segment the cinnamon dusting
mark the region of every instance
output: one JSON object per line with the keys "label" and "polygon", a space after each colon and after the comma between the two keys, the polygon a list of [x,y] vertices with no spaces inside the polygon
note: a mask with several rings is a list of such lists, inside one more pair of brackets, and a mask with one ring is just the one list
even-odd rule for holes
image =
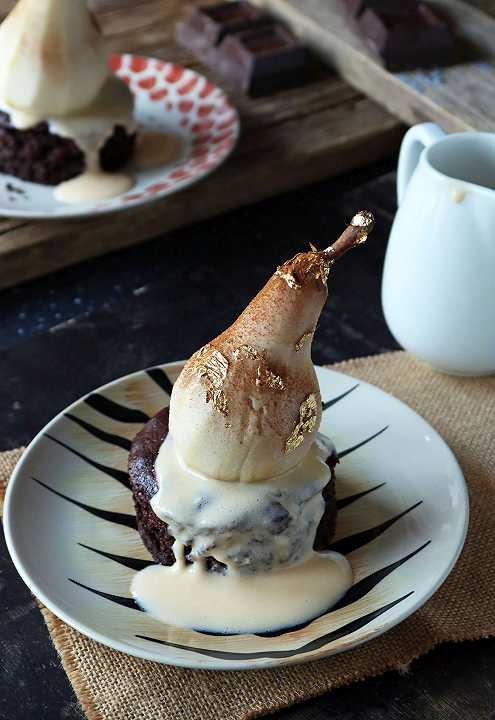
{"label": "cinnamon dusting", "polygon": [[240,346],[233,351],[233,357],[236,361],[242,357],[246,357],[252,359],[258,359],[259,355],[258,351],[252,346],[246,344]]}
{"label": "cinnamon dusting", "polygon": [[259,387],[266,386],[272,389],[282,391],[285,389],[285,385],[281,377],[272,371],[268,368],[261,365],[259,365],[257,371],[256,385]]}

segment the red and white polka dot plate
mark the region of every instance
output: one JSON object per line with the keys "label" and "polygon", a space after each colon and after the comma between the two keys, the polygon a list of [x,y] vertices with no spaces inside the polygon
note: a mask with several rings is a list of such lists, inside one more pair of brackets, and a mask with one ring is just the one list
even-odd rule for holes
{"label": "red and white polka dot plate", "polygon": [[183,140],[183,149],[180,158],[171,165],[145,170],[132,170],[135,183],[129,192],[107,201],[90,204],[70,205],[58,202],[54,197],[53,188],[26,182],[0,174],[0,215],[48,219],[88,216],[112,212],[150,202],[181,190],[204,178],[224,162],[235,146],[240,132],[239,116],[223,91],[203,76],[189,69],[160,60],[129,54],[115,54],[110,57],[110,65],[113,71],[128,84],[135,97],[135,116],[140,127],[176,133]]}

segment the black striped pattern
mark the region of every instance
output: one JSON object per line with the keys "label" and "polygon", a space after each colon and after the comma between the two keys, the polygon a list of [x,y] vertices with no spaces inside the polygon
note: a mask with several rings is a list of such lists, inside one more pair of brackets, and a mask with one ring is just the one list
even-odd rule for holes
{"label": "black striped pattern", "polygon": [[144,424],[150,419],[148,415],[142,411],[124,406],[98,393],[93,393],[85,398],[85,402],[92,408],[110,419],[125,423],[137,423]]}
{"label": "black striped pattern", "polygon": [[430,544],[429,540],[418,548],[402,558],[371,574],[354,584],[345,595],[332,609],[334,611],[352,604],[356,602],[365,596],[373,589],[384,579],[398,568],[404,564],[410,559],[419,553]]}
{"label": "black striped pattern", "polygon": [[131,448],[131,441],[124,437],[114,434],[109,433],[88,422],[69,413],[65,413],[65,417],[73,422],[101,441],[121,448],[128,452]]}
{"label": "black striped pattern", "polygon": [[143,611],[133,598],[120,596],[97,590],[81,583],[71,578],[68,578],[69,581],[78,586],[111,602],[134,610]]}
{"label": "black striped pattern", "polygon": [[137,638],[182,650],[191,651],[212,658],[227,660],[250,660],[268,658],[288,658],[293,657],[317,650],[362,628],[413,594],[413,590],[395,600],[357,619],[350,622],[335,630],[306,643],[299,648],[287,650],[251,652],[241,653],[186,646],[142,635],[136,635]]}
{"label": "black striped pattern", "polygon": [[78,543],[78,545],[99,555],[131,569],[139,571],[156,564],[153,560],[146,560],[118,555],[99,550],[83,543]]}
{"label": "black striped pattern", "polygon": [[373,492],[383,487],[387,483],[383,482],[373,487],[355,494],[337,500],[337,509],[340,510],[350,505]]}
{"label": "black striped pattern", "polygon": [[173,386],[168,376],[161,368],[156,367],[146,370],[146,374],[170,397],[172,393]]}
{"label": "black striped pattern", "polygon": [[137,522],[135,516],[123,513],[113,512],[87,505],[67,496],[52,488],[37,478],[33,478],[34,481],[54,494],[95,516],[101,519],[137,530]]}
{"label": "black striped pattern", "polygon": [[118,469],[107,466],[97,462],[86,456],[62,441],[47,433],[46,432],[45,436],[75,455],[96,469],[106,474],[119,482],[128,489],[130,489],[130,483],[128,473]]}
{"label": "black striped pattern", "polygon": [[422,504],[422,500],[418,502],[408,508],[390,519],[364,531],[362,531],[332,543],[330,550],[346,555],[370,543],[381,535],[394,524],[403,517]]}
{"label": "black striped pattern", "polygon": [[322,410],[324,411],[328,409],[347,396],[355,390],[355,389],[359,387],[359,383],[356,384],[349,389],[340,395],[328,401],[322,403]]}
{"label": "black striped pattern", "polygon": [[[286,650],[262,650],[258,652],[234,652],[182,645],[143,635],[135,636],[145,641],[155,643],[217,659],[250,661],[263,658],[289,658],[317,650],[364,627],[412,595],[411,591],[345,624],[339,628],[303,644],[299,648]],[[365,597],[382,581],[429,545],[428,541],[413,551],[355,583],[337,605],[326,610],[324,614],[349,606]],[[111,400],[101,393],[94,393],[85,398],[86,404],[112,421],[127,424],[145,424],[150,417],[140,409],[130,408]],[[403,517],[420,506],[421,500],[400,513],[375,526],[336,541],[332,545],[331,550],[347,555],[365,546],[378,538]],[[56,490],[37,478],[32,478],[41,486],[60,498],[104,521],[120,525],[137,530],[136,518],[132,515],[110,511],[85,504]],[[131,445],[130,440],[120,435],[109,432],[71,413],[66,413],[65,417],[101,442],[128,452]],[[130,491],[130,485],[127,472],[98,462],[55,437],[46,434],[49,439],[73,454],[88,465],[116,481]],[[107,560],[137,572],[154,564],[153,560],[145,560],[108,552],[79,541],[79,546]],[[125,597],[86,585],[75,579],[68,578],[74,585],[107,601],[132,610],[143,611],[132,597]],[[173,386],[167,374],[159,367],[146,370],[146,375],[170,398]],[[385,486],[383,482],[337,501],[338,510],[343,509]],[[375,433],[338,453],[339,460],[358,450],[384,433],[388,427],[383,427]],[[298,626],[269,633],[256,634],[261,638],[277,637],[304,628],[314,622],[313,618]],[[359,383],[351,386],[348,390],[323,404],[323,410],[327,410],[359,388]],[[196,630],[198,634],[215,635]]]}
{"label": "black striped pattern", "polygon": [[374,434],[354,445],[349,448],[344,450],[337,453],[340,460],[341,459],[346,456],[359,449],[373,440],[383,433],[388,429],[388,426],[385,426]]}

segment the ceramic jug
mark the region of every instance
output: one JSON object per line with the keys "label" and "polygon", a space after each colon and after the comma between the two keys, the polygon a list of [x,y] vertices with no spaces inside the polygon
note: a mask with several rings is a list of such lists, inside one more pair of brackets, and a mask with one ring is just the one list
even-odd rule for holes
{"label": "ceramic jug", "polygon": [[402,346],[441,371],[464,375],[481,375],[495,372],[495,133],[468,132],[447,135],[434,123],[424,123],[411,128],[405,136],[400,153],[398,171],[398,210],[387,247],[382,288],[382,302],[386,320],[393,335]]}

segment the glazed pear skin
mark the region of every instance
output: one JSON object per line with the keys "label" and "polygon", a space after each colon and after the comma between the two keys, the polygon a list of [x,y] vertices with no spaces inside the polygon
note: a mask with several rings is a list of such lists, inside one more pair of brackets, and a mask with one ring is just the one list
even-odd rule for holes
{"label": "glazed pear skin", "polygon": [[330,249],[299,254],[281,266],[233,324],[224,332],[194,354],[186,364],[173,389],[170,408],[170,430],[179,459],[192,470],[225,482],[260,482],[288,471],[301,461],[313,441],[320,425],[322,412],[320,392],[311,357],[311,341],[321,312],[327,298],[327,279],[331,265],[347,249],[364,241],[373,224],[370,213],[359,213],[339,240]]}
{"label": "glazed pear skin", "polygon": [[[301,460],[313,439],[321,420],[321,403],[318,384],[311,359],[311,338],[327,296],[326,283],[308,274],[297,289],[291,288],[281,274],[275,273],[230,328],[192,356],[182,371],[172,393],[170,416],[170,430],[179,456],[192,469],[219,480],[247,482],[259,481],[287,471]],[[310,397],[314,398],[315,411],[310,419],[311,430],[301,435],[299,446],[286,452],[286,444],[299,421],[301,404]],[[300,347],[298,343],[304,335],[310,340]]]}
{"label": "glazed pear skin", "polygon": [[40,119],[68,114],[86,107],[95,99],[109,75],[106,45],[85,0],[20,0],[0,28],[0,97],[12,108],[29,113]]}

